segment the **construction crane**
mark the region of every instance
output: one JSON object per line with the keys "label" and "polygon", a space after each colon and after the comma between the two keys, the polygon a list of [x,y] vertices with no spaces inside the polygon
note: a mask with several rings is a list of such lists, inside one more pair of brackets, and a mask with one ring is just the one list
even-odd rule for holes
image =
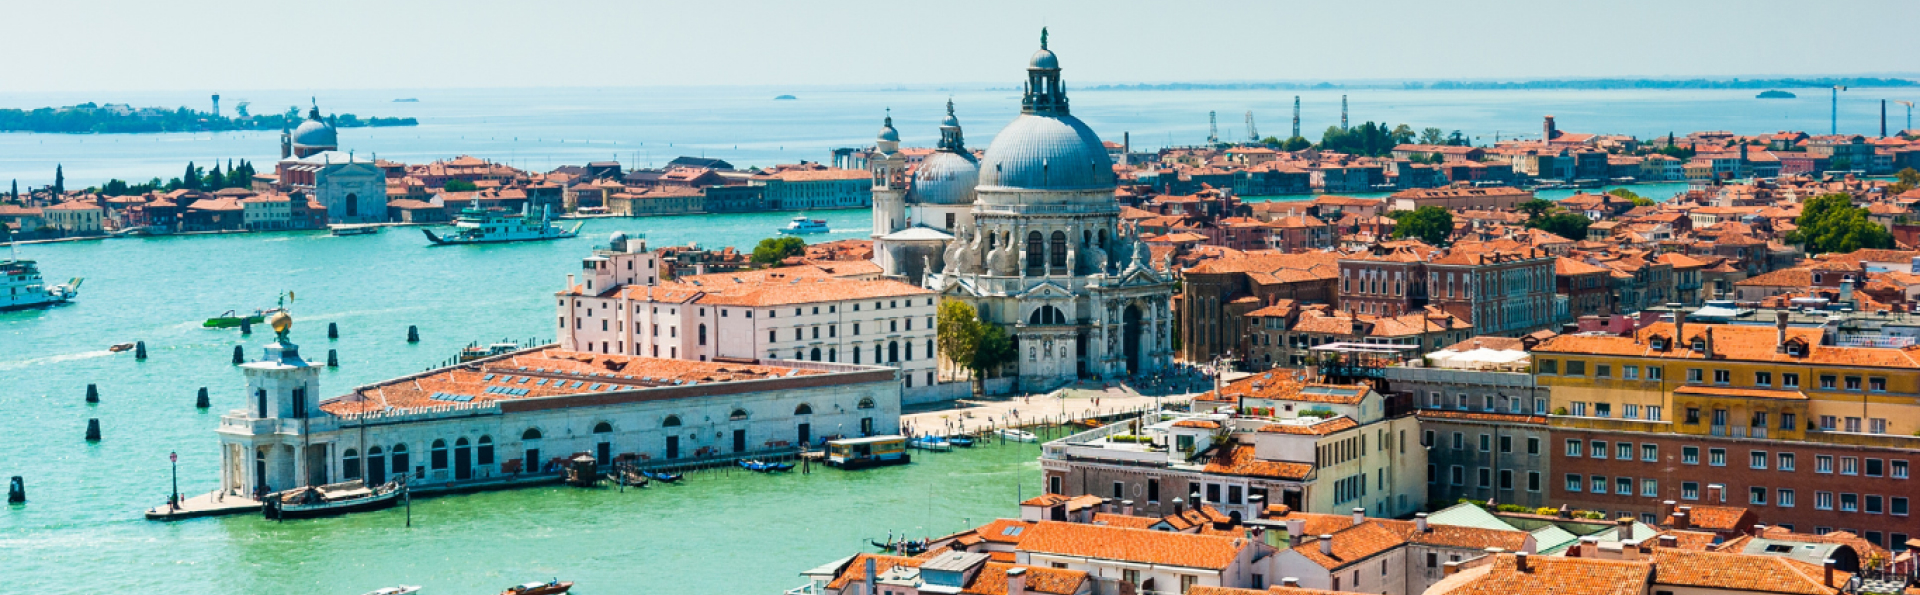
{"label": "construction crane", "polygon": [[1218,144],[1219,140],[1217,134],[1217,124],[1216,113],[1213,111],[1209,111],[1209,130],[1208,143],[1209,145]]}
{"label": "construction crane", "polygon": [[1258,143],[1260,139],[1255,122],[1254,114],[1250,110],[1246,112],[1246,121],[1249,137],[1251,142]]}
{"label": "construction crane", "polygon": [[1292,126],[1292,134],[1290,138],[1295,138],[1300,137],[1300,98],[1297,94],[1294,99]]}

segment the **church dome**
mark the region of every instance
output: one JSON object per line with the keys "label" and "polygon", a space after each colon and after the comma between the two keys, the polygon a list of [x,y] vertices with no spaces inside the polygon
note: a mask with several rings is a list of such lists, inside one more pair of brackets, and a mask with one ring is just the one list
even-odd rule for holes
{"label": "church dome", "polygon": [[1115,187],[1113,164],[1098,136],[1081,121],[1070,115],[1049,116],[1022,114],[999,133],[990,144],[980,165],[979,185],[1030,189],[1057,190]]}
{"label": "church dome", "polygon": [[912,196],[916,204],[955,205],[970,205],[975,198],[974,189],[979,180],[980,166],[972,155],[938,150],[924,159],[915,171]]}
{"label": "church dome", "polygon": [[884,123],[877,136],[878,140],[898,142],[900,139],[898,132],[892,125],[890,115]]}
{"label": "church dome", "polygon": [[1045,69],[1060,69],[1057,57],[1052,51],[1043,47],[1035,52],[1030,59],[1030,68]]}
{"label": "church dome", "polygon": [[318,110],[314,108],[310,113],[307,120],[303,122],[292,132],[291,139],[294,145],[304,147],[337,147],[337,134],[335,128],[320,118]]}

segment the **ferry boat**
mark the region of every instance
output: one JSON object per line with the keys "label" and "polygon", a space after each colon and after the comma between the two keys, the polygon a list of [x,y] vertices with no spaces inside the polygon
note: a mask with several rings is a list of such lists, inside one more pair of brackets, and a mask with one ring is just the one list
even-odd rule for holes
{"label": "ferry boat", "polygon": [[810,219],[803,215],[795,218],[784,228],[778,232],[785,235],[800,235],[828,233],[830,230],[826,220]]}
{"label": "ferry boat", "polygon": [[333,224],[328,226],[332,236],[347,236],[377,234],[380,230],[380,226],[371,224]]}
{"label": "ferry boat", "polygon": [[867,467],[910,463],[910,456],[906,451],[906,437],[898,435],[883,435],[863,438],[834,440],[828,442],[825,464],[846,469],[855,469]]}
{"label": "ferry boat", "polygon": [[517,216],[507,211],[470,207],[463,210],[455,223],[457,231],[444,238],[427,229],[421,230],[434,245],[474,244],[553,240],[576,237],[584,222],[578,223],[571,229],[563,229],[552,224],[544,208],[537,219],[525,211]]}
{"label": "ferry boat", "polygon": [[459,362],[464,363],[513,352],[520,348],[518,344],[513,342],[498,342],[486,346],[472,345],[462,349],[459,355]]}
{"label": "ferry boat", "polygon": [[69,302],[76,296],[82,279],[76,278],[63,285],[46,286],[34,260],[9,259],[0,261],[0,311],[13,310],[49,306]]}
{"label": "ferry boat", "polygon": [[270,494],[262,498],[262,511],[266,518],[279,520],[318,517],[385,508],[394,504],[403,494],[403,485],[398,479],[369,489],[361,479],[318,486],[296,488]]}

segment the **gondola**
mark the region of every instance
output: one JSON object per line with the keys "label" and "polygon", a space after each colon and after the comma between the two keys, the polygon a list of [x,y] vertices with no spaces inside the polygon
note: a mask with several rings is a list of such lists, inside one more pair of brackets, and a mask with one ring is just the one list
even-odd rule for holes
{"label": "gondola", "polygon": [[606,475],[606,479],[611,482],[627,486],[638,487],[645,487],[650,483],[651,479],[643,473],[629,469],[620,469]]}
{"label": "gondola", "polygon": [[664,483],[677,483],[683,479],[683,475],[661,472],[647,472],[643,471],[641,474],[653,480],[660,481]]}
{"label": "gondola", "polygon": [[741,467],[751,471],[764,473],[770,470],[766,464],[755,460],[740,460],[736,463]]}

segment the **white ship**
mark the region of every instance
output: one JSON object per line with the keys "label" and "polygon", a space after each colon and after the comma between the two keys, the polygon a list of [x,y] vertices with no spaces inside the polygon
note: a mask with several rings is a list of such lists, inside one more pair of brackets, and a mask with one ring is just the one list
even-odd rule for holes
{"label": "white ship", "polygon": [[15,258],[10,260],[0,260],[0,311],[40,307],[65,303],[75,298],[82,280],[76,277],[66,284],[47,287],[34,261]]}
{"label": "white ship", "polygon": [[434,245],[497,243],[550,240],[576,237],[578,231],[584,222],[578,223],[570,230],[560,228],[552,224],[544,207],[540,215],[536,218],[526,213],[512,214],[507,211],[470,207],[461,211],[455,222],[457,231],[443,238],[428,230],[421,230]]}
{"label": "white ship", "polygon": [[778,231],[786,235],[796,235],[826,233],[830,231],[826,221],[818,219],[810,219],[803,215],[793,219],[788,226]]}

